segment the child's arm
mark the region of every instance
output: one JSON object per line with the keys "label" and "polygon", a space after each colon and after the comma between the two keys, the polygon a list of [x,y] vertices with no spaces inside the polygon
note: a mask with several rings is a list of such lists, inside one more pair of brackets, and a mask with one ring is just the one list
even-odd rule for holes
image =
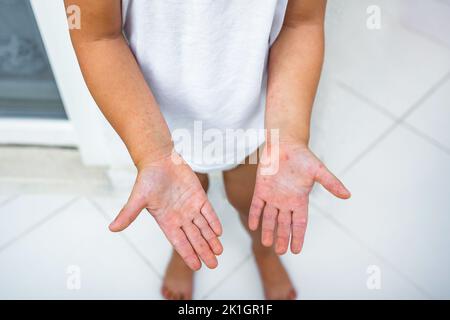
{"label": "child's arm", "polygon": [[266,124],[267,129],[275,128],[280,130],[280,136],[281,140],[300,142],[307,144],[309,139],[309,127],[312,107],[320,77],[324,54],[324,19],[326,0],[297,0],[289,2],[282,30],[270,53],[269,68],[269,79],[267,101]]}
{"label": "child's arm", "polygon": [[[269,134],[271,129],[279,129],[279,137],[268,137],[263,157],[259,168],[249,221],[249,227],[254,230],[258,227],[259,219],[262,214],[262,243],[270,247],[275,240],[276,253],[282,254],[286,252],[290,240],[292,252],[297,253],[301,251],[307,220],[308,198],[314,182],[320,182],[328,191],[341,198],[347,198],[351,195],[338,179],[330,173],[322,163],[308,149],[311,110],[319,80],[323,61],[324,43],[324,20],[326,0],[295,0],[289,2],[283,28],[270,53],[266,118],[266,128]],[[264,172],[262,164],[269,165],[273,168]]]}
{"label": "child's arm", "polygon": [[66,0],[66,5],[75,4],[81,7],[81,29],[71,29],[71,37],[83,75],[90,91],[102,112],[126,144],[134,162],[138,167],[148,161],[156,160],[170,154],[173,148],[170,133],[156,102],[122,34],[121,1],[116,0],[110,1]]}
{"label": "child's arm", "polygon": [[84,78],[92,95],[103,113],[125,143],[139,172],[133,191],[127,203],[110,227],[111,231],[123,231],[138,215],[145,208],[150,211],[171,243],[192,269],[198,269],[200,265],[199,256],[209,268],[217,265],[215,254],[220,254],[222,247],[217,237],[221,232],[221,226],[196,176],[186,164],[176,164],[176,160],[180,160],[176,154],[172,154],[173,146],[169,129],[130,49],[122,33],[121,0],[65,0],[66,5],[78,5],[81,10],[81,29],[71,30],[71,37]]}

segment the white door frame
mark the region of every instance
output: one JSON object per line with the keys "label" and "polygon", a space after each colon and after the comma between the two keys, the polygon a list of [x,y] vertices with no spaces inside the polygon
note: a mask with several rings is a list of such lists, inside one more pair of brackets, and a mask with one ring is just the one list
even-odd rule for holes
{"label": "white door frame", "polygon": [[65,8],[63,1],[47,0],[30,0],[31,4],[54,75],[66,112],[75,131],[78,145],[83,160],[86,165],[106,165],[113,168],[131,167],[131,160],[123,144],[101,114],[86,86],[79,67],[70,39]]}

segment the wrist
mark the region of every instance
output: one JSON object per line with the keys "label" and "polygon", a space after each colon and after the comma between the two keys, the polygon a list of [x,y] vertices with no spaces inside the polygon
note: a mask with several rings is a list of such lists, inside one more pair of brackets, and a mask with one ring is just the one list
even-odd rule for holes
{"label": "wrist", "polygon": [[164,165],[170,162],[174,162],[174,158],[177,156],[172,140],[166,144],[160,146],[152,150],[148,150],[134,160],[134,163],[138,171],[146,167],[151,166],[159,166]]}
{"label": "wrist", "polygon": [[[310,130],[311,108],[303,107],[293,107],[301,105],[301,104],[290,102],[281,102],[274,98],[268,98],[266,109],[266,118],[265,125],[267,129],[266,134],[266,139],[270,145],[274,141],[280,143],[308,145],[310,137]],[[278,137],[274,139],[269,136],[273,130],[278,131]]]}
{"label": "wrist", "polygon": [[309,144],[309,132],[295,132],[294,130],[282,129],[267,129],[266,134],[266,146],[270,148],[276,145],[280,146],[285,145],[292,145],[303,146],[308,148]]}

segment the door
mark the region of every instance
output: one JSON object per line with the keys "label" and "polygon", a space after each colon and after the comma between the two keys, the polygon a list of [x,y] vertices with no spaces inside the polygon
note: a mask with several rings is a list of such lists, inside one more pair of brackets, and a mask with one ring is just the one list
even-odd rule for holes
{"label": "door", "polygon": [[67,116],[62,103],[55,81],[29,1],[25,0],[0,0],[0,143],[62,145],[75,145],[74,133],[67,120]]}

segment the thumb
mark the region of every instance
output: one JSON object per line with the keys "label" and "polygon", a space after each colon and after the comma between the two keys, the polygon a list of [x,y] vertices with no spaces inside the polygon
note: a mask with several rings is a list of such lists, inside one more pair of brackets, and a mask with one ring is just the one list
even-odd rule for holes
{"label": "thumb", "polygon": [[130,197],[125,205],[114,220],[109,226],[110,231],[114,232],[118,232],[122,231],[128,227],[137,217],[140,213],[146,206],[145,198],[133,191]]}
{"label": "thumb", "polygon": [[338,178],[333,174],[332,174],[323,164],[316,174],[315,180],[331,193],[337,197],[342,199],[346,199],[350,198],[351,194],[348,190]]}

